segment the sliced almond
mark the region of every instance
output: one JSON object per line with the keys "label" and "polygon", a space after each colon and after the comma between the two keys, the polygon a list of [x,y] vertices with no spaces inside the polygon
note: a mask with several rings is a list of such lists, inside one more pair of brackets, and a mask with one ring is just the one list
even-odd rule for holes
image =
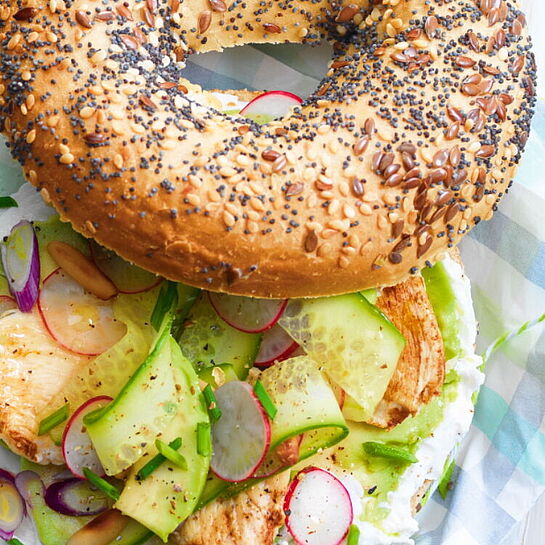
{"label": "sliced almond", "polygon": [[48,244],[47,248],[49,253],[56,263],[70,276],[86,290],[102,300],[107,300],[117,295],[118,291],[114,284],[97,267],[93,262],[78,250],[69,244],[59,241],[53,241]]}

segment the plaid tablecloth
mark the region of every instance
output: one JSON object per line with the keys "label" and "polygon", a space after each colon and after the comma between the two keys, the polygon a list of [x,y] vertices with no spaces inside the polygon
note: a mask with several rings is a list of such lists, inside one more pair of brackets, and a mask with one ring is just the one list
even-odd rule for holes
{"label": "plaid tablecloth", "polygon": [[[419,516],[422,528],[416,540],[419,545],[512,545],[519,524],[545,489],[545,328],[538,326],[505,345],[490,358],[487,369],[487,379],[479,398],[471,431],[459,450],[453,477],[455,485],[445,501],[436,493]],[[491,222],[480,224],[462,244],[462,252],[468,274],[472,281],[475,306],[480,325],[478,351],[484,351],[498,336],[545,312],[545,101],[540,102],[524,161],[509,196]],[[187,77],[212,89],[246,88],[253,89],[283,89],[305,96],[315,89],[329,57],[328,46],[313,48],[287,45],[249,47],[193,58],[187,68]],[[13,163],[3,145],[0,154],[0,195],[14,193],[22,182],[19,166]],[[528,2],[530,24],[538,28],[545,17],[545,1]],[[545,38],[536,32],[538,51],[545,67]],[[0,465],[15,463],[0,452]],[[0,224],[8,220],[0,215]]]}

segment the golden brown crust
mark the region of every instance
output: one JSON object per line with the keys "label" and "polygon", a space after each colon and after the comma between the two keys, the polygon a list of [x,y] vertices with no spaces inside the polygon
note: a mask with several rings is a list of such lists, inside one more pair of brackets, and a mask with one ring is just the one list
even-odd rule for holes
{"label": "golden brown crust", "polygon": [[288,471],[260,483],[230,499],[224,500],[217,500],[209,504],[186,520],[171,537],[170,541],[178,545],[271,545],[284,521],[283,503],[288,487],[289,475]]}
{"label": "golden brown crust", "polygon": [[444,380],[445,370],[445,357],[442,337],[436,317],[428,297],[422,276],[415,276],[395,286],[384,289],[377,301],[377,305],[400,331],[406,340],[406,344],[384,396],[370,424],[382,427],[394,427],[410,415],[416,414],[421,407],[429,402],[434,396],[439,395]]}
{"label": "golden brown crust", "polygon": [[[15,157],[23,163],[26,176],[76,229],[143,267],[173,279],[214,290],[267,297],[317,296],[397,283],[454,244],[479,221],[488,219],[511,181],[527,137],[534,101],[535,68],[523,15],[512,0],[457,0],[450,2],[435,0],[368,1],[290,0],[256,9],[262,3],[192,0],[105,1],[95,8],[81,0],[51,0],[46,4],[0,0],[3,42],[0,63],[3,126]],[[207,51],[249,42],[312,42],[327,36],[335,42],[335,58],[320,88],[300,109],[283,120],[260,127],[194,105],[200,94],[177,84],[183,73],[172,57],[182,58],[186,50]]]}

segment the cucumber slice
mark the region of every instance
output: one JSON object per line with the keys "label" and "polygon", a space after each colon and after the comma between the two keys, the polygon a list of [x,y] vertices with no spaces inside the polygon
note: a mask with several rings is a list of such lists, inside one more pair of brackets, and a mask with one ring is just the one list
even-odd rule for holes
{"label": "cucumber slice", "polygon": [[213,367],[207,367],[201,368],[198,372],[199,379],[204,381],[212,386],[215,390],[225,383],[237,380],[239,379],[232,365],[228,364],[221,364]]}
{"label": "cucumber slice", "polygon": [[[159,291],[157,287],[151,291],[135,295],[119,295],[113,303],[114,316],[120,322],[124,323],[127,328],[127,332],[123,338],[106,352],[91,361],[78,372],[48,406],[40,417],[44,418],[63,405],[68,401],[72,412],[88,400],[96,396],[105,395],[115,398],[148,355],[152,347],[157,334],[150,324],[149,319]],[[66,421],[49,433],[54,441],[61,437],[66,423]]]}
{"label": "cucumber slice", "polygon": [[183,353],[197,369],[224,363],[228,363],[232,365],[239,379],[243,380],[252,366],[259,349],[262,335],[245,333],[230,326],[219,317],[206,296],[201,295],[191,309],[188,315],[185,328],[180,337],[179,342]]}
{"label": "cucumber slice", "polygon": [[178,451],[187,461],[188,469],[184,470],[166,461],[143,481],[137,481],[136,476],[138,471],[149,459],[158,453],[154,445],[149,445],[145,455],[132,469],[120,497],[115,507],[151,530],[165,541],[170,533],[193,512],[206,481],[210,462],[210,456],[201,456],[197,450],[197,424],[209,422],[207,409],[198,384],[199,380],[192,366],[182,353],[175,341],[171,338],[170,342],[171,346],[172,361],[179,375],[177,384],[181,385],[179,411],[161,436],[161,440],[167,443],[178,437],[182,437],[182,446]]}
{"label": "cucumber slice", "polygon": [[163,329],[156,344],[151,353],[122,390],[116,399],[102,410],[95,421],[87,422],[87,430],[106,473],[110,475],[115,475],[128,468],[142,457],[148,444],[153,443],[169,424],[176,414],[180,397],[172,361],[169,323]]}
{"label": "cucumber slice", "polygon": [[304,349],[311,358],[320,364],[333,381],[349,394],[363,410],[367,417],[371,416],[384,394],[405,344],[405,340],[397,328],[375,307],[358,293],[341,296],[303,300],[291,300],[279,323]]}

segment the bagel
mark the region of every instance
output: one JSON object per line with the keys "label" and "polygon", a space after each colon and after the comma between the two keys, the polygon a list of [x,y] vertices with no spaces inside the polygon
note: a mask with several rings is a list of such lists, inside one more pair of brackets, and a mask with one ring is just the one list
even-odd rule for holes
{"label": "bagel", "polygon": [[[211,290],[263,297],[321,296],[398,283],[441,256],[481,220],[488,220],[508,188],[527,139],[535,98],[535,65],[524,17],[514,0],[353,0],[349,3],[326,0],[272,2],[212,0],[136,0],[95,2],[80,0],[1,0],[2,40],[1,64],[2,125],[14,157],[22,163],[26,177],[75,229],[144,268],[174,280]],[[185,55],[250,43],[298,42],[314,43],[326,38],[334,43],[334,57],[318,90],[285,118],[260,127],[246,119],[230,117],[207,106],[202,92],[188,90],[183,71]]]}

